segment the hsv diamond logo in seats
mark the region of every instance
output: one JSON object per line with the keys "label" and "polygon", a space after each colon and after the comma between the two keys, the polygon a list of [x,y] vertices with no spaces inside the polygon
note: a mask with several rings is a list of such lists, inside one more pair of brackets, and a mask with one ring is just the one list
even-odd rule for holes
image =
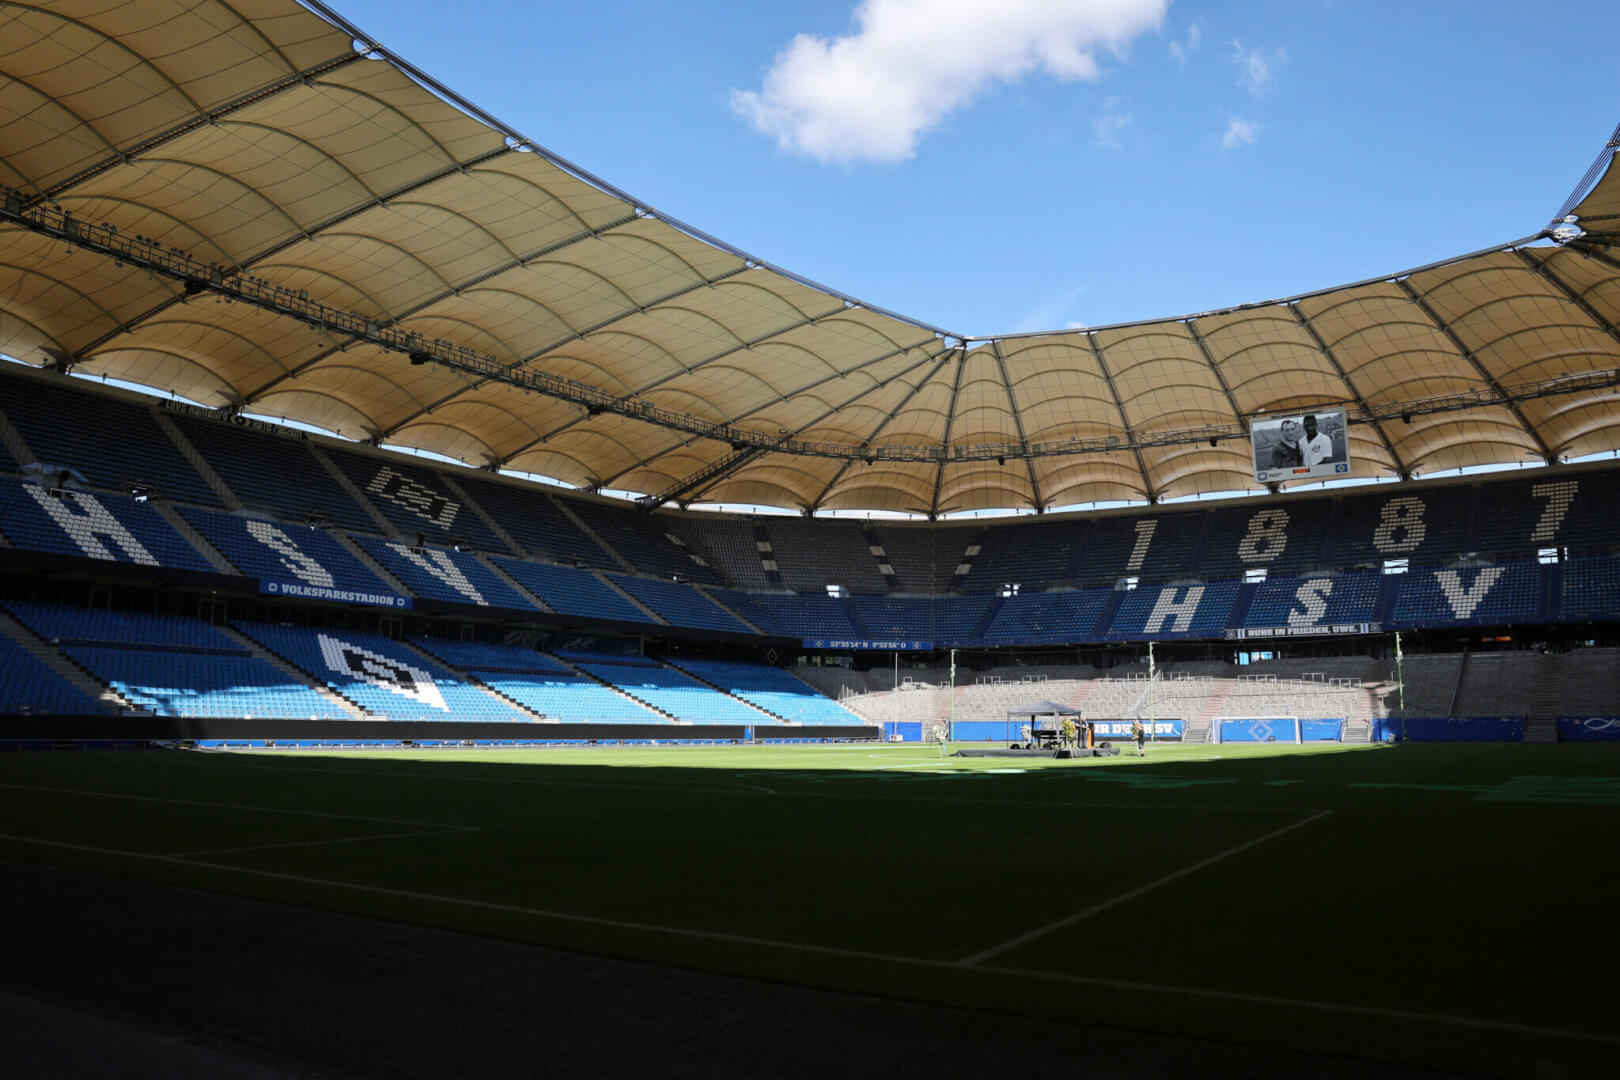
{"label": "hsv diamond logo in seats", "polygon": [[435,709],[449,710],[431,674],[405,663],[323,633],[317,635],[322,655],[331,670],[339,674],[403,696]]}
{"label": "hsv diamond logo in seats", "polygon": [[459,513],[461,505],[402,475],[391,468],[383,467],[366,487],[367,492],[387,499],[397,505],[445,529],[450,527]]}

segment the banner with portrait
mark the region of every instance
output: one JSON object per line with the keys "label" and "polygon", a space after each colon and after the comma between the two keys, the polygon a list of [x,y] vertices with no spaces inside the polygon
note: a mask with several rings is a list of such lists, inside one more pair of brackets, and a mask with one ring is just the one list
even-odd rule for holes
{"label": "banner with portrait", "polygon": [[1251,443],[1257,483],[1279,483],[1283,481],[1343,477],[1351,474],[1346,413],[1343,409],[1327,409],[1268,417],[1251,423]]}

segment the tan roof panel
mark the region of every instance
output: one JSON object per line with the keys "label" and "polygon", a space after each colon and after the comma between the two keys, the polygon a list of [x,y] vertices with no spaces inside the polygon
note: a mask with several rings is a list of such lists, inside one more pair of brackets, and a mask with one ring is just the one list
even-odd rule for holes
{"label": "tan roof panel", "polygon": [[350,32],[289,0],[153,0],[116,6],[85,0],[0,8],[0,182],[12,193],[0,229],[0,349],[33,364],[66,363],[191,397],[565,481],[714,501],[940,514],[1253,489],[1245,432],[1251,419],[1297,408],[1346,406],[1358,474],[1400,474],[1592,452],[1620,445],[1613,386],[1620,381],[1620,176],[1601,158],[1572,209],[1579,226],[1378,280],[1232,310],[1093,329],[972,339],[870,307],[723,245],[498,128],[447,89],[421,81],[378,48],[356,53]]}

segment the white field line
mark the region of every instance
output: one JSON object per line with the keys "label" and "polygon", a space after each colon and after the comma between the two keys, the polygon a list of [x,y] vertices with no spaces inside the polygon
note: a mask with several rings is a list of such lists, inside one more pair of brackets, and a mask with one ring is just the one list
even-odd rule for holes
{"label": "white field line", "polygon": [[163,803],[186,806],[353,821],[412,826],[422,829],[477,829],[472,826],[461,826],[438,822],[427,822],[299,809],[256,806],[134,794],[43,786],[8,784],[0,783],[0,790],[14,790],[155,803]]}
{"label": "white field line", "polygon": [[1328,816],[1332,811],[1322,810],[1307,817],[1201,860],[1124,893],[965,957],[957,962],[958,966],[971,967],[1082,921],[1236,855]]}
{"label": "white field line", "polygon": [[[490,776],[486,774],[455,776],[437,773],[394,770],[317,769],[292,766],[249,765],[232,762],[233,766],[252,771],[299,772],[337,777],[359,775],[386,777],[395,779],[443,781],[484,785],[495,784],[541,787],[574,787],[606,792],[642,790],[684,794],[717,794],[748,797],[751,790],[781,798],[824,799],[926,803],[944,802],[954,805],[1004,805],[1026,807],[1031,805],[1029,800],[915,795],[892,795],[847,791],[773,790],[739,781],[732,786],[658,785],[613,782],[593,782],[550,779],[540,780]],[[1152,802],[1133,803],[1089,800],[1041,800],[1039,806],[1134,810],[1183,810],[1209,812],[1248,812],[1278,814],[1292,812],[1295,808],[1279,806],[1234,806],[1215,804],[1179,804]],[[751,777],[769,776],[771,770],[744,770]],[[793,780],[795,770],[782,770],[785,780]],[[948,775],[977,775],[965,769]],[[861,772],[876,773],[876,768]]]}
{"label": "white field line", "polygon": [[175,856],[147,854],[0,833],[0,839],[122,858],[219,870],[223,872],[374,895],[534,917],[540,919],[798,952],[896,964],[940,971],[968,971],[999,976],[1034,979],[1118,990],[1250,1003],[1346,1015],[1414,1021],[1478,1030],[1501,1031],[1576,1041],[1620,1045],[1620,1035],[1552,1028],[1471,1017],[1202,988],[1145,983],[1095,976],[1072,975],[1016,968],[978,966],[964,969],[960,963],[777,940],[577,914],[235,866]]}

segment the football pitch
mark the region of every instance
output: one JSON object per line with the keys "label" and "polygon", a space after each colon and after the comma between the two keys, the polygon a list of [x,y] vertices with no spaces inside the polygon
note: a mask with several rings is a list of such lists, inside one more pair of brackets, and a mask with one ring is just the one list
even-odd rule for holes
{"label": "football pitch", "polygon": [[[1186,746],[1158,744],[1146,756],[1093,760],[959,759],[919,745],[264,753],[147,752],[19,753],[0,756],[0,863],[6,878],[0,975],[12,986],[241,1041],[358,1075],[445,1075],[446,1063],[420,1031],[387,1031],[386,1010],[366,1009],[372,1040],[341,1034],[344,1003],[412,993],[341,948],[342,930],[308,928],[312,912],[437,931],[419,970],[472,981],[491,940],[908,1003],[1048,1021],[1059,1031],[1136,1031],[1479,1075],[1557,1077],[1611,1074],[1620,1058],[1616,1020],[1615,837],[1620,821],[1620,745]],[[524,1074],[496,1051],[476,1072]],[[309,1023],[311,982],[331,1018]]]}

